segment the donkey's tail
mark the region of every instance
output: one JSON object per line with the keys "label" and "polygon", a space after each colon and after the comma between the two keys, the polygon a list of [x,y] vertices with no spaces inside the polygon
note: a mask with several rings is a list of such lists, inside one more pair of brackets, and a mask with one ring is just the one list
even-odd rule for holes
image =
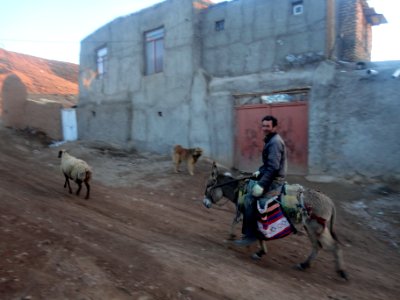
{"label": "donkey's tail", "polygon": [[338,238],[334,229],[334,227],[336,219],[336,210],[335,206],[332,206],[332,214],[330,220],[329,229],[332,236],[334,240],[338,242],[340,244],[342,244]]}

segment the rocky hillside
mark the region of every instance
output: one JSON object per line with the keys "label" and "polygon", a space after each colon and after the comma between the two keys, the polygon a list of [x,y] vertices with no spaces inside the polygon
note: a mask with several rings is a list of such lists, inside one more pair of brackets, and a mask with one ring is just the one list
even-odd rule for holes
{"label": "rocky hillside", "polygon": [[66,62],[55,61],[18,53],[7,51],[3,49],[0,49],[0,89],[2,89],[3,83],[7,76],[14,74],[18,76],[25,85],[29,94],[46,94],[69,95],[78,95],[78,79],[79,65]]}

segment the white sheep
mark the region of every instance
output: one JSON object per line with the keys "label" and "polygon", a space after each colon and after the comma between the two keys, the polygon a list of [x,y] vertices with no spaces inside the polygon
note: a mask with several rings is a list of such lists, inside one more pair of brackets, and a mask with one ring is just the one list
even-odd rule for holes
{"label": "white sheep", "polygon": [[92,171],[89,165],[84,161],[73,156],[68,153],[64,149],[59,151],[58,157],[61,158],[61,170],[65,176],[65,180],[64,189],[68,184],[69,192],[72,193],[72,190],[70,186],[69,179],[75,181],[78,185],[78,190],[76,191],[76,195],[79,195],[82,186],[82,182],[84,182],[86,187],[87,191],[85,199],[89,198],[90,191],[90,187],[89,182],[92,176]]}

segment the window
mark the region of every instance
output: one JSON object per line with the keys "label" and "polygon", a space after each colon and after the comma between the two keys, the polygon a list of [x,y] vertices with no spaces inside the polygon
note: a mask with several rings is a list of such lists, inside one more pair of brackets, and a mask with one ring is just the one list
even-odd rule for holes
{"label": "window", "polygon": [[303,2],[301,1],[296,1],[292,3],[292,11],[293,15],[299,15],[303,13]]}
{"label": "window", "polygon": [[145,33],[145,55],[146,69],[145,73],[148,75],[161,72],[163,71],[164,41],[164,28],[160,28],[155,30],[151,31]]}
{"label": "window", "polygon": [[216,21],[215,24],[215,31],[220,31],[224,30],[224,20],[218,20],[220,21]]}
{"label": "window", "polygon": [[107,51],[108,53],[107,47],[103,47],[97,50],[97,74],[98,78],[103,78],[104,74],[106,73],[107,67]]}

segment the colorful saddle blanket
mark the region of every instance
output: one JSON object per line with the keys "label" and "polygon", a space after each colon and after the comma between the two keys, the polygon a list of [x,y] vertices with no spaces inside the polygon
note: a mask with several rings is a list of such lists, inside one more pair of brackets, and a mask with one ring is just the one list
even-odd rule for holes
{"label": "colorful saddle blanket", "polygon": [[[274,190],[267,193],[268,197],[257,199],[257,209],[258,213],[257,224],[259,232],[260,232],[265,240],[269,240],[282,238],[295,232],[295,228],[291,225],[285,214],[279,201],[282,196],[282,186],[279,186],[279,190]],[[257,181],[249,180],[246,187],[246,196],[250,196],[252,188]]]}
{"label": "colorful saddle blanket", "polygon": [[266,240],[277,239],[282,238],[294,232],[292,226],[287,219],[284,214],[280,204],[277,200],[278,195],[274,197],[269,199],[264,198],[257,201],[257,209],[259,213],[259,217],[257,221],[258,229],[263,236],[264,236]]}

